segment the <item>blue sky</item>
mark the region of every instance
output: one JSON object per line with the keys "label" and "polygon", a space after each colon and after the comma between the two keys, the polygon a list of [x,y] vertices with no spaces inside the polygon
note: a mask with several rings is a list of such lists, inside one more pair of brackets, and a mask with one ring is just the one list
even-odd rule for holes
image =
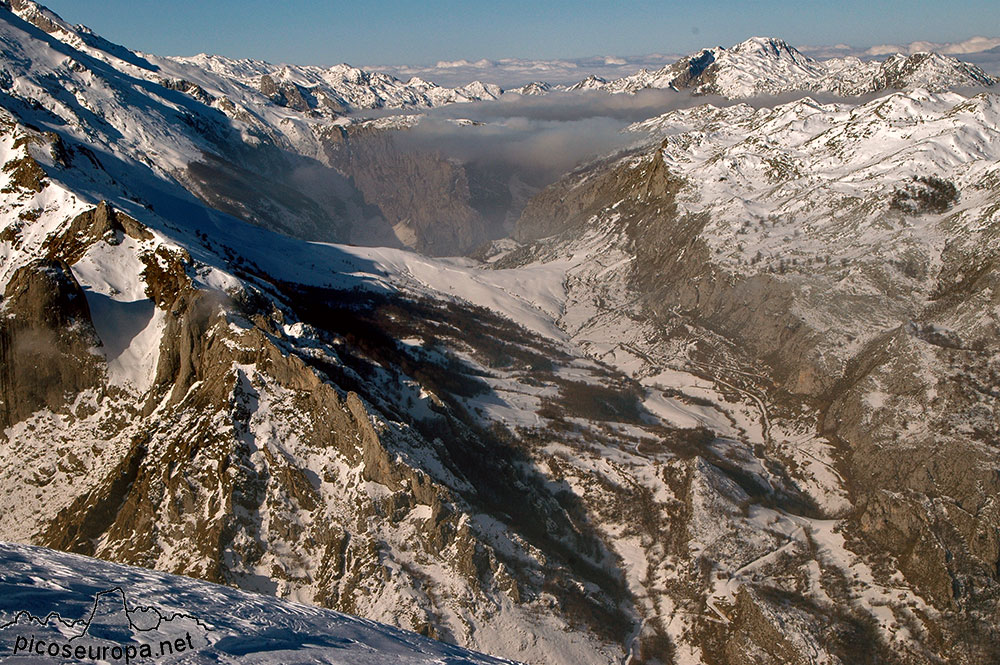
{"label": "blue sky", "polygon": [[838,43],[860,46],[921,40],[937,42],[959,41],[976,35],[995,36],[1000,32],[1000,5],[994,0],[960,0],[949,3],[927,0],[879,2],[856,0],[837,2],[766,0],[754,2],[612,2],[443,1],[357,0],[353,2],[323,2],[316,0],[158,0],[41,0],[70,23],[84,23],[108,39],[136,49],[163,55],[191,55],[202,52],[301,64],[430,64],[440,60],[519,58],[575,58],[598,55],[634,55],[650,53],[684,53],[706,46],[729,46],[753,35],[780,36],[794,45],[830,45]]}

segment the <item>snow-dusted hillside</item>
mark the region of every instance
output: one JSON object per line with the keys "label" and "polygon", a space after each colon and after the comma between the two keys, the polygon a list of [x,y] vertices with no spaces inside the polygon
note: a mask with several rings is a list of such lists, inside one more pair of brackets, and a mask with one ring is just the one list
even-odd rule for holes
{"label": "snow-dusted hillside", "polygon": [[[987,184],[997,179],[1000,152],[1000,97],[990,92],[968,97],[954,93],[935,93],[919,90],[893,93],[864,104],[820,104],[808,98],[773,108],[755,109],[747,105],[718,108],[708,105],[667,114],[630,126],[631,131],[648,134],[660,141],[664,167],[690,185],[677,201],[679,214],[707,214],[710,220],[703,231],[715,260],[731,267],[754,266],[743,270],[768,270],[778,263],[826,252],[833,261],[869,254],[873,247],[899,257],[907,246],[961,242],[992,224],[996,194]],[[948,180],[957,188],[955,199],[939,210],[909,210],[898,197],[911,188],[930,187],[917,179],[930,177]],[[947,218],[947,231],[938,223]]]}
{"label": "snow-dusted hillside", "polygon": [[249,593],[191,579],[30,546],[2,543],[0,547],[0,659],[9,663],[98,661],[123,663],[127,652],[132,662],[150,659],[167,662],[204,663],[333,663],[349,665],[397,663],[410,665],[450,663],[470,665],[512,663],[451,646],[388,626],[334,612]]}
{"label": "snow-dusted hillside", "polygon": [[[824,513],[845,518],[833,531],[846,536],[853,552],[867,552],[877,580],[899,579],[942,613],[918,629],[902,606],[878,600],[869,607],[896,648],[916,655],[929,648],[967,662],[986,663],[996,656],[988,647],[968,654],[949,651],[952,637],[934,644],[924,631],[968,622],[984,632],[995,631],[996,565],[999,544],[994,536],[996,479],[982,470],[996,466],[999,416],[996,389],[1000,327],[996,268],[1000,249],[997,94],[971,96],[916,90],[885,96],[863,104],[820,104],[808,99],[769,108],[704,106],[672,112],[631,127],[651,144],[576,172],[533,199],[517,225],[521,245],[499,245],[490,260],[497,266],[543,266],[574,256],[559,326],[594,356],[633,373],[643,384],[703,395],[684,372],[708,376],[746,411],[729,413],[741,429],[734,437],[754,446],[766,461],[784,460],[796,483]],[[968,522],[955,514],[969,510]]]}

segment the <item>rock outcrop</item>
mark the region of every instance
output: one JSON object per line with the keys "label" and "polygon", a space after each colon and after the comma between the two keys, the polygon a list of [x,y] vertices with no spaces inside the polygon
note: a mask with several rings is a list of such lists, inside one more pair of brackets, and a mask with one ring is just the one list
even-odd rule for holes
{"label": "rock outcrop", "polygon": [[61,260],[37,260],[17,270],[6,287],[0,311],[0,426],[4,429],[43,409],[59,410],[73,402],[77,395],[88,388],[98,385],[102,377],[101,364],[93,349],[101,344],[92,325],[85,295],[66,263]]}

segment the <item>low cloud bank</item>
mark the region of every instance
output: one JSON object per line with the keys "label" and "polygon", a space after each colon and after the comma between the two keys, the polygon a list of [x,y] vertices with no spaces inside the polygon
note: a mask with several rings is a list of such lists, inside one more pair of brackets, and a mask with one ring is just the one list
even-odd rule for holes
{"label": "low cloud bank", "polygon": [[504,95],[499,101],[452,105],[426,112],[414,127],[396,135],[397,146],[404,150],[433,151],[459,161],[517,173],[523,182],[543,187],[582,163],[617,151],[639,146],[652,140],[647,134],[623,131],[628,125],[673,111],[708,104],[719,107],[745,103],[761,109],[809,97],[821,103],[841,102],[860,103],[876,96],[845,98],[825,93],[791,93],[775,96],[762,96],[747,100],[733,100],[712,96],[698,96],[671,90],[643,90],[633,95],[598,92],[555,92],[539,96]]}
{"label": "low cloud bank", "polygon": [[427,113],[415,127],[398,135],[397,142],[401,148],[422,151],[435,151],[464,162],[517,173],[522,181],[542,187],[586,160],[623,149],[640,141],[642,137],[622,131],[631,123],[677,109],[705,103],[707,99],[671,91],[649,90],[633,95],[611,95],[600,92],[557,92],[542,96],[505,95],[500,101],[447,106]]}

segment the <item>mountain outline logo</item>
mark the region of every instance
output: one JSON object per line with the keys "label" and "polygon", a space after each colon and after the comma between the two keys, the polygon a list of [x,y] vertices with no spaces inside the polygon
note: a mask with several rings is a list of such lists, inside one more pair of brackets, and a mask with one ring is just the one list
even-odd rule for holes
{"label": "mountain outline logo", "polygon": [[121,662],[126,664],[144,661],[168,662],[209,646],[210,627],[196,616],[183,612],[165,613],[153,606],[129,605],[125,591],[120,585],[96,593],[87,617],[67,620],[58,612],[50,612],[42,618],[27,610],[18,611],[12,620],[0,625],[0,641],[4,646],[2,651],[30,662],[31,657],[62,661]]}

